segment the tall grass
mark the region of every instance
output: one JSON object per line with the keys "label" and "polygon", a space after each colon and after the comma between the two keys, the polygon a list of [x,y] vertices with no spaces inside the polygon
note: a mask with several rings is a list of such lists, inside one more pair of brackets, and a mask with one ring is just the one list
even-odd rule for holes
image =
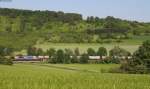
{"label": "tall grass", "polygon": [[[96,72],[95,73],[89,72],[80,71],[63,69],[59,68],[55,68],[48,66],[33,65],[21,64],[16,64],[13,66],[8,66],[0,65],[0,89],[149,89],[150,87],[150,76],[148,75],[138,75],[118,74],[112,74]],[[52,66],[67,67],[72,67],[76,68],[87,69],[87,71],[89,66],[90,70],[93,70],[91,69],[99,70],[99,67],[105,67],[105,65],[82,65],[75,64],[73,65],[54,65]],[[108,65],[108,66],[113,67],[112,65]]]}

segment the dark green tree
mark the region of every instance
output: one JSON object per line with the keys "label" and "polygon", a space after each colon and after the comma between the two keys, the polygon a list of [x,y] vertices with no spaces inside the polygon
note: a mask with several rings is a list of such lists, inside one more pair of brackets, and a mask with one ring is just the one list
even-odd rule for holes
{"label": "dark green tree", "polygon": [[133,58],[129,60],[130,59],[126,60],[126,62],[122,64],[121,69],[122,70],[128,73],[142,73],[140,74],[146,73],[150,73],[150,40],[143,42],[142,46],[140,46],[138,50],[135,52],[134,51]]}
{"label": "dark green tree", "polygon": [[12,48],[8,48],[6,47],[0,46],[0,55],[3,56],[10,56],[13,52],[14,50]]}
{"label": "dark green tree", "polygon": [[120,46],[115,46],[114,48],[109,51],[109,54],[111,58],[113,63],[120,63],[122,60],[121,56],[122,57],[127,57],[131,55],[131,53],[127,51],[126,50],[119,47]]}
{"label": "dark green tree", "polygon": [[89,55],[84,53],[84,54],[81,55],[80,59],[80,63],[84,64],[87,63],[88,63],[89,57]]}
{"label": "dark green tree", "polygon": [[88,48],[87,50],[87,54],[90,56],[95,56],[96,54],[95,50],[91,48]]}
{"label": "dark green tree", "polygon": [[44,56],[45,53],[44,52],[41,48],[39,48],[35,51],[37,51],[36,54],[38,56]]}
{"label": "dark green tree", "polygon": [[71,63],[79,63],[79,56],[77,56],[74,54],[73,54],[71,59]]}
{"label": "dark green tree", "polygon": [[79,56],[80,55],[79,48],[77,48],[74,50],[74,54],[77,56]]}
{"label": "dark green tree", "polygon": [[37,54],[37,48],[29,46],[27,50],[27,54],[30,56],[36,56]]}
{"label": "dark green tree", "polygon": [[65,59],[65,55],[63,50],[59,49],[58,51],[57,49],[56,55],[56,59],[57,61],[55,62],[59,63],[63,63]]}
{"label": "dark green tree", "polygon": [[101,57],[102,60],[102,56],[107,56],[107,49],[103,47],[100,47],[97,52],[97,55]]}
{"label": "dark green tree", "polygon": [[51,48],[47,50],[46,54],[49,55],[49,61],[48,62],[52,63],[56,63],[57,62],[56,57],[56,50],[53,48]]}
{"label": "dark green tree", "polygon": [[122,56],[130,56],[131,55],[130,52],[129,52],[124,49],[119,47],[120,46],[115,46],[114,48],[109,51],[109,55],[112,56],[119,56],[117,57]]}
{"label": "dark green tree", "polygon": [[73,54],[72,50],[68,49],[65,49],[64,62],[65,63],[71,63],[71,56],[73,56]]}

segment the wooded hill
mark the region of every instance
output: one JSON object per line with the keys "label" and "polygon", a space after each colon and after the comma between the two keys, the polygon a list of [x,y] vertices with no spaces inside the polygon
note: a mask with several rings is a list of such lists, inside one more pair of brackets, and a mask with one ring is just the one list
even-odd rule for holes
{"label": "wooded hill", "polygon": [[86,18],[88,19],[83,19],[82,15],[81,14],[73,13],[65,13],[61,11],[58,12],[54,11],[42,11],[36,10],[38,11],[26,10],[12,9],[4,8],[0,8],[0,45],[3,46],[8,46],[17,49],[22,49],[33,45],[37,43],[47,42],[64,43],[99,43],[104,42],[104,39],[106,42],[113,41],[120,41],[124,39],[129,39],[134,35],[138,35],[136,36],[143,35],[149,35],[150,33],[150,23],[148,23],[133,21],[124,20],[110,16],[104,18],[95,17],[91,16]]}

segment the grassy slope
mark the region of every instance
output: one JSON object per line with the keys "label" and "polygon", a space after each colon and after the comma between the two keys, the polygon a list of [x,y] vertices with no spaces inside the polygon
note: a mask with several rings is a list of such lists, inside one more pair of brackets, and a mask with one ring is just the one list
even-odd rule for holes
{"label": "grassy slope", "polygon": [[[16,64],[13,66],[6,66],[0,65],[0,88],[3,89],[149,89],[150,78],[149,75],[135,75],[121,74],[117,74],[99,73],[94,73],[82,71],[76,71],[64,69],[49,67],[51,66],[31,65],[20,64]],[[103,67],[106,68],[113,67],[116,65],[107,65],[110,67],[106,67],[106,65],[88,65],[73,64],[71,65],[54,65],[52,66],[65,67],[71,67],[85,69],[90,68],[91,71],[93,69],[96,70]]]}

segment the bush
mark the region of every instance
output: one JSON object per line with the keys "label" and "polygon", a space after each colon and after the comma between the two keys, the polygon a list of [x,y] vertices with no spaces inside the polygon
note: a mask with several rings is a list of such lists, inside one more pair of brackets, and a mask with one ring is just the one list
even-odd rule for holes
{"label": "bush", "polygon": [[120,46],[115,46],[114,48],[109,51],[109,55],[112,56],[130,56],[132,54],[130,52],[126,51],[126,50],[119,47]]}
{"label": "bush", "polygon": [[88,63],[89,56],[87,55],[89,54],[85,54],[85,53],[81,55],[80,62],[81,63],[83,64]]}
{"label": "bush", "polygon": [[11,48],[0,46],[0,55],[3,56],[7,56],[12,54],[13,50],[12,48]]}
{"label": "bush", "polygon": [[120,68],[122,70],[128,73],[134,73],[135,74],[136,73],[141,74],[150,73],[150,39],[149,41],[145,41],[142,45],[143,46],[140,46],[138,50],[135,52],[134,53],[132,59],[128,60],[130,59],[126,59],[124,63],[123,62]]}
{"label": "bush", "polygon": [[0,64],[9,65],[13,65],[13,61],[11,59],[0,56]]}
{"label": "bush", "polygon": [[117,64],[121,62],[122,61],[122,57],[126,57],[131,55],[131,53],[127,51],[126,50],[121,48],[117,46],[115,47],[109,51],[109,54],[113,63],[117,63]]}
{"label": "bush", "polygon": [[79,58],[75,55],[73,55],[71,59],[71,63],[79,63]]}
{"label": "bush", "polygon": [[125,73],[136,74],[143,74],[148,73],[147,69],[145,65],[138,65],[134,66],[133,64],[123,63],[120,68],[121,71]]}

